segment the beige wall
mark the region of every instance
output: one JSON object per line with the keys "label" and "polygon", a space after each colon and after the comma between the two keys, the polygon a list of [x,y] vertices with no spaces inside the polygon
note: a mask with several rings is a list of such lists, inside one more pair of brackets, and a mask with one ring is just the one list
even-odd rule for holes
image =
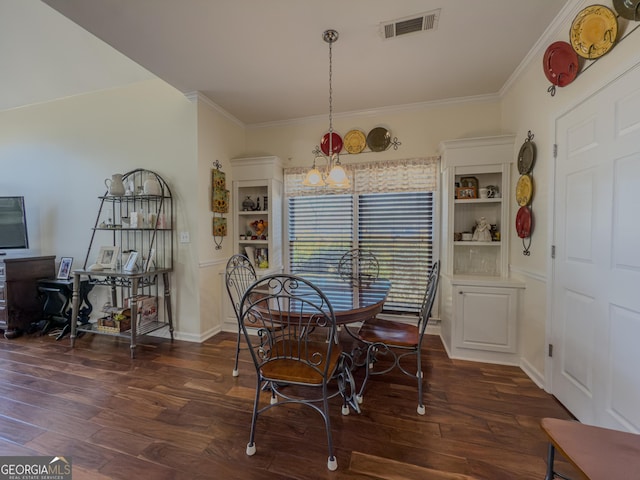
{"label": "beige wall", "polygon": [[[201,227],[201,212],[207,212],[199,196],[200,186],[206,184],[206,179],[200,174],[198,151],[213,155],[230,153],[198,144],[196,104],[161,80],[151,80],[125,87],[75,97],[0,113],[0,195],[24,195],[27,206],[28,224],[32,252],[74,257],[74,267],[82,267],[99,205],[98,196],[105,193],[104,179],[117,172],[121,173],[137,168],[146,168],[158,172],[169,184],[175,199],[176,230],[190,232],[192,244],[176,244],[175,271],[172,289],[176,329],[183,338],[201,339],[202,325],[198,308],[199,243],[204,243],[199,230],[210,231],[206,224]],[[227,136],[234,137],[234,153],[242,148],[242,136],[218,125],[210,119],[209,124]],[[98,308],[103,302],[98,288],[90,295]]]}
{"label": "beige wall", "polygon": [[[230,235],[224,238],[221,244],[222,249],[217,249],[212,237],[211,184],[211,171],[216,160],[220,162],[222,171],[226,173],[226,189],[232,191],[232,183],[230,158],[241,156],[244,149],[245,137],[245,130],[243,126],[223,114],[208,99],[197,96],[198,164],[198,174],[192,194],[197,195],[197,219],[199,228],[197,237],[198,267],[198,275],[188,281],[195,281],[198,292],[199,312],[199,339],[204,339],[219,332],[224,322],[224,307],[226,299],[222,275],[227,259],[234,253]],[[232,221],[231,209],[225,216],[228,222]],[[229,234],[233,230],[229,226]]]}
{"label": "beige wall", "polygon": [[[343,161],[347,163],[351,162],[374,161],[436,155],[439,142],[444,139],[500,134],[500,109],[497,97],[455,104],[442,105],[436,104],[417,105],[407,109],[383,111],[372,111],[364,114],[341,115],[333,119],[334,131],[343,135],[352,129],[361,129],[365,134],[378,125],[388,129],[393,137],[397,137],[402,144],[396,151],[392,148],[384,152],[372,152],[355,155],[343,155]],[[328,130],[328,113],[327,116],[316,117],[293,123],[252,127],[247,129],[247,155],[255,156],[266,155],[276,155],[284,161],[286,166],[310,166],[313,161],[312,151]]]}

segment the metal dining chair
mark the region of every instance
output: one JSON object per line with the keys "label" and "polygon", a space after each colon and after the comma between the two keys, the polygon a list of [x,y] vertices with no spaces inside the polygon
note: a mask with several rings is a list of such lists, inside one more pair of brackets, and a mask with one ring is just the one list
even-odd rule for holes
{"label": "metal dining chair", "polygon": [[[225,278],[226,288],[234,310],[237,320],[239,320],[239,308],[242,297],[250,285],[257,280],[255,270],[248,258],[241,254],[235,254],[228,259],[225,271]],[[236,350],[234,367],[233,372],[234,377],[239,376],[238,364],[241,347],[242,331],[238,322],[238,329]]]}
{"label": "metal dining chair", "polygon": [[338,265],[338,274],[343,278],[349,281],[357,283],[364,283],[372,281],[378,278],[379,272],[379,264],[375,255],[366,249],[357,248],[347,251],[340,259]]}
{"label": "metal dining chair", "polygon": [[[257,378],[250,436],[246,451],[249,456],[256,454],[255,441],[258,417],[276,405],[301,404],[309,406],[321,414],[325,424],[329,454],[327,466],[329,470],[335,470],[337,466],[332,437],[329,408],[329,399],[339,394],[343,396],[343,414],[346,406],[345,379],[350,373],[346,367],[341,347],[333,342],[336,332],[335,316],[332,306],[323,292],[309,281],[297,276],[288,274],[275,274],[261,278],[246,291],[240,304],[239,322],[255,366]],[[261,395],[270,395],[270,403],[261,405]],[[333,388],[333,381],[337,384],[337,393]],[[329,387],[330,381],[332,385],[331,394]]]}
{"label": "metal dining chair", "polygon": [[[433,266],[429,275],[426,288],[416,325],[402,322],[382,319],[377,317],[363,322],[357,333],[357,338],[366,345],[366,371],[364,380],[357,398],[360,404],[363,399],[363,393],[370,377],[387,373],[397,367],[405,374],[417,378],[418,388],[418,401],[417,414],[424,415],[426,411],[423,401],[423,377],[421,356],[422,342],[435,299],[439,280],[439,273],[440,263],[438,260]],[[411,372],[400,362],[407,356],[415,356],[418,370]],[[381,365],[384,359],[389,359],[392,364],[383,366],[379,371],[375,369],[376,365]]]}

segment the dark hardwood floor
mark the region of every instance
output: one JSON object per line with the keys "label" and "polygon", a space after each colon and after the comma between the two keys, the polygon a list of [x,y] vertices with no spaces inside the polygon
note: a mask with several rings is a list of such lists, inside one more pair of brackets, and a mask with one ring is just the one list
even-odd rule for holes
{"label": "dark hardwood floor", "polygon": [[[0,455],[55,455],[72,457],[74,479],[275,479],[365,479],[544,479],[547,442],[539,424],[542,417],[572,418],[557,401],[535,385],[519,368],[449,360],[438,337],[429,335],[424,352],[427,413],[420,417],[416,412],[416,381],[398,372],[373,378],[365,394],[362,414],[341,415],[338,398],[331,418],[339,470],[330,473],[326,467],[326,439],[321,417],[307,407],[289,406],[272,409],[259,420],[256,441],[258,452],[251,458],[244,453],[249,434],[255,375],[245,351],[238,378],[232,376],[235,335],[223,333],[201,344],[144,337],[132,361],[127,341],[106,336],[84,335],[71,350],[68,337],[57,342],[51,337],[34,334],[0,342]],[[555,464],[561,472],[579,478],[561,458]]]}

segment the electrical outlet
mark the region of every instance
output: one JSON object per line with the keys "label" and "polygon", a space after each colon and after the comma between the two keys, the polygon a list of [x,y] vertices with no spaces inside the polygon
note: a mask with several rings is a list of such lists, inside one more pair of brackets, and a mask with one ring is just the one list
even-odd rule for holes
{"label": "electrical outlet", "polygon": [[190,239],[189,232],[185,231],[181,232],[180,233],[180,243],[190,243]]}

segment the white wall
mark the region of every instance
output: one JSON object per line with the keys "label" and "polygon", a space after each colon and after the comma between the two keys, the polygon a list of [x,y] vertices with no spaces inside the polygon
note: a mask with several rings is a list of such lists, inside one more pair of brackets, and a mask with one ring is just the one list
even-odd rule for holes
{"label": "white wall", "polygon": [[[564,19],[555,26],[521,74],[505,94],[501,103],[502,117],[502,127],[516,133],[518,139],[514,153],[515,159],[528,131],[534,132],[537,154],[533,174],[535,186],[532,208],[534,216],[534,229],[531,239],[531,256],[522,255],[522,241],[517,236],[514,228],[510,228],[511,244],[510,262],[512,275],[526,282],[519,327],[519,348],[522,355],[522,366],[532,378],[542,384],[544,380],[547,350],[546,331],[548,327],[548,288],[552,279],[550,248],[552,244],[552,197],[554,126],[555,119],[622,73],[640,62],[640,53],[637,48],[640,37],[640,32],[636,32],[616,45],[611,51],[584,70],[584,64],[575,81],[563,88],[557,88],[555,97],[546,92],[550,84],[544,75],[542,58],[547,47],[555,41],[569,41],[569,31],[572,20],[579,11],[594,2],[579,1],[569,3],[564,12]],[[619,39],[638,24],[619,18]],[[515,219],[518,206],[514,201],[511,205],[511,218]],[[514,191],[519,174],[515,168],[512,181]],[[600,3],[613,8],[611,0]]]}

